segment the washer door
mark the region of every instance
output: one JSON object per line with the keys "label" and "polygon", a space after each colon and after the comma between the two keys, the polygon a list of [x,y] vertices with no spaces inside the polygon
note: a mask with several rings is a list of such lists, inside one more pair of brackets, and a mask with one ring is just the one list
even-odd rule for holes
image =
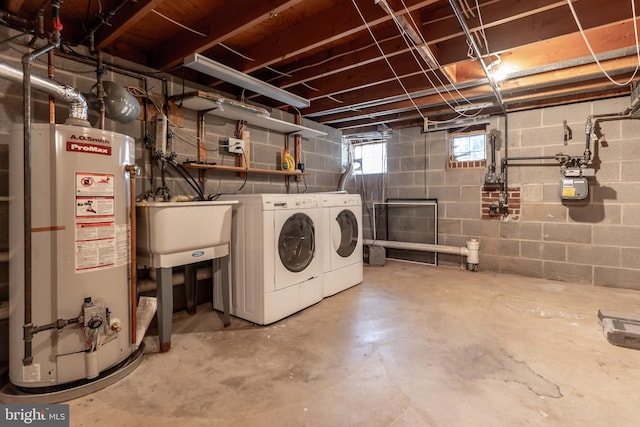
{"label": "washer door", "polygon": [[333,247],[337,254],[343,258],[349,257],[356,249],[358,241],[358,223],[354,213],[350,210],[342,210],[332,223],[332,231],[331,229]]}
{"label": "washer door", "polygon": [[310,265],[314,258],[315,254],[315,229],[312,219],[304,213],[296,213],[288,218],[282,226],[278,240],[278,251],[280,259],[284,267],[291,272],[297,273],[303,271]]}

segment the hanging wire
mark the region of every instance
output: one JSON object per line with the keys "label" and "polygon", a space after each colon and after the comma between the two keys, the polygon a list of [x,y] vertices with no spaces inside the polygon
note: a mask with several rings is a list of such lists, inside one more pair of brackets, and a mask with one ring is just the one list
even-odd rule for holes
{"label": "hanging wire", "polygon": [[344,101],[338,99],[330,95],[326,95],[326,97],[332,100],[337,103],[341,103],[340,104],[344,103]]}
{"label": "hanging wire", "polygon": [[279,76],[286,77],[293,77],[291,74],[285,73],[277,70],[269,66],[266,66],[265,68],[279,75]]}
{"label": "hanging wire", "polygon": [[[474,117],[478,115],[483,111],[480,109],[474,114],[470,115],[456,110],[442,95],[429,77],[427,71],[422,66],[415,54],[414,49],[409,49],[412,55],[418,64],[426,78],[427,78],[434,89],[446,104],[454,111],[464,117]],[[447,73],[443,73],[455,92],[465,101],[469,104],[473,103],[463,95],[456,86],[454,82],[450,79]],[[437,73],[434,70],[434,75],[440,84],[451,98],[454,99],[455,104],[459,107],[462,106],[454,97]],[[416,23],[403,0],[402,3],[415,28],[420,28]],[[409,47],[413,46],[415,49],[419,49],[415,42],[411,37],[405,37],[405,42],[410,42]],[[418,34],[422,43],[426,45],[428,44],[419,31],[418,30]],[[432,59],[433,59],[437,68],[443,68],[437,60],[434,55]],[[397,28],[401,31],[403,31],[400,24],[394,16]]]}
{"label": "hanging wire", "polygon": [[479,2],[478,0],[475,0],[476,8],[478,13],[478,17],[480,25],[480,34],[481,34],[484,41],[484,43],[485,49],[487,54],[490,55],[490,52],[485,30],[483,21],[480,7]]}
{"label": "hanging wire", "polygon": [[256,60],[245,55],[222,43],[218,43],[220,46],[241,57],[249,61],[254,61]]}
{"label": "hanging wire", "polygon": [[[23,31],[23,32],[8,38],[0,41],[0,45],[11,42],[14,40],[29,34],[31,34],[27,31]],[[93,69],[92,72],[95,72]]]}
{"label": "hanging wire", "polygon": [[375,43],[384,59],[408,98],[416,110],[423,120],[426,120],[426,118],[422,113],[409,93],[396,72],[393,68],[387,56],[382,49],[382,48],[375,37],[368,23],[364,17],[355,0],[351,0],[358,13],[362,21],[365,25]]}
{"label": "hanging wire", "polygon": [[[173,126],[174,136],[189,145],[198,148],[198,142],[204,141],[204,138],[192,135],[177,125],[167,117],[168,123]],[[139,97],[146,97],[151,103],[158,113],[163,114],[162,106],[158,100],[153,97],[150,93],[142,88],[129,85],[128,90],[132,95]],[[214,152],[218,151],[217,147],[205,150],[209,152]],[[220,138],[226,137],[226,135],[220,134],[213,134]],[[196,142],[191,142],[194,138]]]}
{"label": "hanging wire", "polygon": [[306,87],[310,89],[315,91],[319,91],[320,90],[316,88],[311,86],[308,84],[304,82],[301,83],[301,84]]}
{"label": "hanging wire", "polygon": [[[423,120],[427,120],[420,110],[395,71],[391,65],[387,57],[373,33],[368,23],[364,18],[360,10],[354,0],[352,0],[354,5],[380,52],[410,101]],[[443,121],[429,120],[434,123],[445,123],[456,120],[462,117],[474,117],[482,112],[479,110],[475,115],[469,115],[456,110],[444,97],[433,82],[429,77],[417,58],[413,49],[410,49],[411,53],[435,91],[440,97],[453,111],[457,113],[457,116]],[[407,43],[406,37],[403,36],[405,32],[395,16],[391,16],[394,22]],[[444,86],[443,82],[439,78],[436,73],[436,77],[440,80],[440,84]],[[465,97],[461,94],[460,94],[463,98]]]}
{"label": "hanging wire", "polygon": [[205,34],[189,27],[161,13],[154,9],[152,9],[152,12],[158,15],[164,19],[182,28],[195,34],[203,37],[207,37],[207,34]]}
{"label": "hanging wire", "polygon": [[590,53],[601,71],[609,81],[618,86],[626,86],[632,82],[638,72],[640,65],[640,47],[638,44],[638,34],[636,18],[636,13],[634,0],[631,0],[631,4],[633,17],[634,30],[636,50],[638,59],[638,64],[630,78],[626,82],[622,83],[615,81],[606,71],[598,59],[587,38],[584,30],[580,22],[571,0],[566,0],[582,37]]}
{"label": "hanging wire", "polygon": [[[295,73],[306,69],[313,68],[317,67],[330,62],[335,61],[339,58],[347,56],[352,56],[357,53],[368,49],[376,45],[373,42],[368,45],[339,54],[334,55],[320,61],[316,62],[312,64],[308,64],[289,71],[292,78]],[[380,43],[392,40],[396,37],[394,36],[379,40]],[[360,63],[360,66],[376,61],[373,59]],[[268,81],[272,81],[276,79],[275,78],[268,80]],[[397,55],[403,52],[396,52]]]}

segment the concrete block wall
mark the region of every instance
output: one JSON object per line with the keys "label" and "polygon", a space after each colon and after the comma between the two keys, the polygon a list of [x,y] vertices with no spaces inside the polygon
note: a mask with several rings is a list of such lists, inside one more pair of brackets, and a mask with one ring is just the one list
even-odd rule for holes
{"label": "concrete block wall", "polygon": [[[592,145],[596,177],[589,179],[589,198],[583,201],[560,201],[560,167],[552,160],[550,166],[536,165],[508,166],[508,186],[520,189],[520,213],[499,219],[482,219],[482,193],[485,168],[454,170],[446,168],[446,135],[444,131],[424,133],[418,128],[396,130],[388,148],[388,177],[368,176],[363,180],[359,177],[349,182],[351,191],[365,191],[363,199],[367,204],[385,198],[437,198],[439,202],[439,244],[463,246],[470,237],[480,239],[480,268],[484,270],[601,286],[640,289],[640,148],[640,120],[624,120],[602,123],[603,140]],[[611,99],[509,113],[507,156],[545,156],[558,154],[581,155],[585,148],[584,124],[590,114],[619,113],[629,106],[629,96]],[[502,132],[498,145],[498,163],[505,154],[504,134],[505,122],[503,117],[493,117],[489,126]],[[464,265],[463,257],[441,254],[439,258],[441,264]],[[563,119],[567,121],[574,138],[564,145]]]}
{"label": "concrete block wall", "polygon": [[[215,173],[210,171],[205,174],[204,194],[241,191],[247,193],[269,192],[273,193],[330,191],[336,188],[342,171],[341,156],[342,144],[340,131],[303,119],[304,126],[327,132],[327,136],[319,138],[302,138],[302,146],[307,175],[298,183],[293,178],[287,188],[283,176],[249,174],[246,180],[233,173]],[[9,178],[9,148],[20,141],[10,141],[10,130],[15,127],[22,128],[22,84],[0,79],[0,252],[7,254],[9,246],[8,232],[10,225],[8,210]],[[156,161],[151,161],[149,150],[145,149],[143,125],[138,119],[128,124],[121,124],[106,118],[105,129],[129,135],[136,139],[136,163],[142,167],[143,174],[136,179],[136,191],[138,199],[161,184],[160,169]],[[251,167],[276,169],[276,154],[282,150],[284,145],[284,135],[270,130],[254,127],[248,123],[251,141]],[[90,92],[95,83],[95,64],[87,64],[78,60],[55,56],[55,80],[77,88],[85,94]],[[223,138],[235,136],[235,122],[207,114],[206,122],[207,142],[207,161],[218,164],[233,165],[235,160],[218,148],[218,144]],[[177,162],[196,159],[196,126],[197,112],[184,109],[184,128],[171,130],[177,135],[171,148],[177,155]],[[21,57],[28,51],[24,44],[32,37],[28,35],[13,42],[0,45],[0,60],[21,70]],[[48,123],[49,112],[47,95],[34,90],[33,123]],[[115,81],[124,86],[144,87],[142,79],[116,70],[108,72],[104,79]],[[181,178],[169,169],[166,182],[172,194],[195,194]],[[0,364],[8,360],[8,322],[0,320]],[[0,301],[8,301],[8,262],[0,262]],[[47,76],[47,54],[37,60],[33,68],[33,73],[40,76]],[[56,101],[56,122],[63,123],[68,114],[68,106],[64,102]],[[154,95],[160,94],[164,82],[157,78],[147,77],[147,86]],[[168,78],[168,96],[182,94],[182,82]],[[294,123],[294,116],[279,110],[272,110],[271,116]],[[132,69],[139,69],[136,64],[124,63],[104,54],[105,63],[118,63]],[[17,35],[13,31],[0,26],[0,40]],[[89,121],[95,125],[98,117],[96,112],[90,111]],[[187,83],[185,91],[207,88]],[[147,133],[153,135],[155,125],[151,124]],[[197,178],[199,173],[194,169],[191,174]],[[293,148],[293,136],[289,141]]]}

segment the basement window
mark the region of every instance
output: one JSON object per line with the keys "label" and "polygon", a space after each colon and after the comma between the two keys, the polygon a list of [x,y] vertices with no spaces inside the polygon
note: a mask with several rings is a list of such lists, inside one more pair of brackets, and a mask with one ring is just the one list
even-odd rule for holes
{"label": "basement window", "polygon": [[484,127],[480,130],[468,130],[464,132],[457,132],[453,131],[448,134],[448,168],[465,168],[486,167],[486,131]]}
{"label": "basement window", "polygon": [[345,140],[353,150],[354,175],[359,175],[382,174],[387,172],[387,139],[391,137],[391,132],[372,132],[371,134],[355,135]]}
{"label": "basement window", "polygon": [[381,174],[386,172],[386,142],[381,142],[377,143],[361,144],[354,146],[354,174],[358,175]]}

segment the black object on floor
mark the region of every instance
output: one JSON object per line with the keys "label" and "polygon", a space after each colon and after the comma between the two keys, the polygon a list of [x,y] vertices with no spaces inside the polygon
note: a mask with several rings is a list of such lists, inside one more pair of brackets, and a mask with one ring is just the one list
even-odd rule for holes
{"label": "black object on floor", "polygon": [[611,344],[634,349],[640,349],[640,319],[633,316],[599,310],[598,317],[601,322],[605,336]]}

